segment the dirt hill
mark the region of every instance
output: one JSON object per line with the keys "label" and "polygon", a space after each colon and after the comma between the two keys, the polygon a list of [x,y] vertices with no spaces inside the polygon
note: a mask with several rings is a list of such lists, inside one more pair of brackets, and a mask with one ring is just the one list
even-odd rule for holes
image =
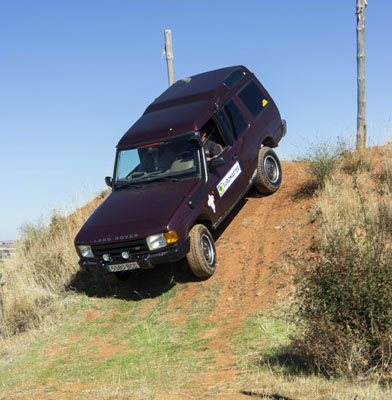
{"label": "dirt hill", "polygon": [[[169,301],[168,308],[171,312],[168,318],[177,324],[184,324],[190,314],[189,310],[195,301],[211,305],[212,311],[206,316],[201,315],[198,322],[205,325],[210,325],[214,327],[202,333],[201,338],[208,339],[208,352],[216,358],[217,366],[212,366],[207,378],[203,378],[202,387],[214,386],[218,382],[230,382],[239,374],[234,353],[226,332],[239,332],[249,315],[257,311],[269,309],[287,298],[292,288],[291,284],[293,267],[290,263],[289,256],[307,254],[315,229],[311,222],[312,204],[312,197],[304,192],[303,187],[307,177],[302,163],[294,162],[282,162],[283,182],[279,191],[269,196],[262,196],[252,189],[216,233],[216,243],[218,262],[215,274],[207,280],[186,280],[186,287],[181,290]],[[156,294],[167,290],[171,283],[170,265],[143,272],[136,281],[124,283],[125,290],[135,291],[134,297],[154,297],[157,303],[159,298]],[[106,355],[114,351],[113,346],[101,342],[99,351]],[[238,393],[234,395],[220,393],[219,398],[230,399],[238,399]],[[95,319],[94,313],[89,313],[85,319]],[[200,394],[194,398],[205,398]],[[172,398],[161,394],[162,398]]]}
{"label": "dirt hill", "polygon": [[[196,358],[205,351],[211,361],[201,372],[196,369],[186,373],[183,379],[196,386],[195,392],[188,390],[184,396],[171,390],[140,398],[172,399],[193,398],[198,399],[211,398],[228,399],[249,398],[249,393],[241,394],[241,387],[237,380],[242,373],[238,366],[238,356],[233,346],[233,338],[240,334],[245,322],[252,313],[262,310],[268,310],[286,299],[292,289],[291,276],[293,269],[289,256],[307,253],[316,227],[311,223],[312,198],[302,190],[306,177],[303,164],[295,162],[282,162],[283,182],[279,192],[269,196],[261,196],[254,190],[250,191],[215,235],[218,260],[215,274],[209,280],[198,280],[185,272],[186,262],[147,271],[141,271],[135,280],[129,280],[110,293],[101,291],[89,283],[87,288],[80,277],[73,282],[73,287],[83,291],[96,302],[69,329],[68,333],[58,334],[55,340],[48,340],[41,351],[33,354],[41,360],[32,362],[31,367],[38,370],[31,379],[25,377],[24,368],[14,367],[10,372],[14,380],[23,379],[24,387],[12,394],[7,392],[7,398],[24,399],[67,399],[72,398],[133,399],[130,391],[126,392],[130,397],[119,394],[102,395],[102,387],[97,388],[98,383],[87,377],[94,372],[99,377],[101,368],[105,371],[103,376],[114,375],[113,368],[117,368],[113,356],[136,357],[151,346],[144,346],[136,350],[129,331],[119,319],[124,318],[131,322],[136,317],[142,324],[149,312],[165,301],[165,312],[161,314],[154,310],[156,318],[181,329],[191,320],[198,325],[195,342],[203,342],[204,350],[176,350],[187,340],[168,337],[167,341],[176,345],[170,351],[182,357],[193,351]],[[153,370],[156,364],[161,368],[161,361],[146,361]],[[86,371],[79,376],[77,371],[88,362]],[[182,361],[178,361],[182,368],[189,368]],[[65,368],[66,375],[56,375]],[[134,364],[128,361],[129,368],[134,368]],[[146,386],[151,387],[146,377]],[[102,200],[95,200],[96,206]],[[133,382],[137,378],[128,378]],[[178,290],[172,290],[175,285]]]}
{"label": "dirt hill", "polygon": [[[233,323],[240,323],[247,314],[270,307],[282,296],[286,295],[290,289],[290,265],[285,256],[290,254],[307,251],[311,235],[312,227],[310,223],[311,199],[301,194],[301,187],[304,182],[305,175],[302,164],[297,163],[282,163],[284,180],[280,190],[273,195],[264,197],[252,190],[239,205],[229,219],[217,234],[218,238],[216,242],[218,261],[216,272],[209,280],[220,284],[219,297],[215,303],[226,306],[216,308],[212,317],[220,321],[223,315],[230,315]],[[186,305],[197,293],[199,287],[203,285],[204,281],[190,283],[188,290],[180,292],[171,302]]]}

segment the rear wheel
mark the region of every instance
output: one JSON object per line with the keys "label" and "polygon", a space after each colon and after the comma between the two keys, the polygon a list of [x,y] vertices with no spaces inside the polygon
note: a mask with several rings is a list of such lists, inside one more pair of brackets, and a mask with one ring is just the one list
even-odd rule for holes
{"label": "rear wheel", "polygon": [[257,170],[257,174],[256,179],[254,185],[258,191],[264,194],[271,194],[275,192],[279,189],[282,179],[282,172],[280,163],[279,159],[276,154],[271,148],[267,147],[263,147],[259,150],[258,159]]}
{"label": "rear wheel", "polygon": [[216,254],[214,241],[208,229],[203,224],[198,224],[193,227],[189,233],[190,241],[190,250],[187,256],[187,258],[190,268],[195,276],[200,277],[207,277],[212,276],[215,271],[216,263]]}

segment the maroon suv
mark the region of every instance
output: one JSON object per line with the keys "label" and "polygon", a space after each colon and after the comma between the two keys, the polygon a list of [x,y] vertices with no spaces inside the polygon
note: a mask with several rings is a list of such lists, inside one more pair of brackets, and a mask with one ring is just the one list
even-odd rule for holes
{"label": "maroon suv", "polygon": [[163,93],[149,106],[141,117],[125,134],[118,143],[113,178],[107,177],[105,182],[112,188],[112,192],[90,217],[75,238],[75,245],[80,258],[80,265],[88,271],[97,269],[105,273],[151,268],[158,264],[177,261],[186,257],[193,273],[199,277],[208,277],[214,273],[216,262],[216,253],[211,231],[216,229],[253,184],[260,193],[270,194],[278,190],[283,177],[279,160],[271,148],[276,147],[286,131],[286,122],[282,120],[275,103],[253,73],[243,66],[234,66],[203,73],[178,81]]}

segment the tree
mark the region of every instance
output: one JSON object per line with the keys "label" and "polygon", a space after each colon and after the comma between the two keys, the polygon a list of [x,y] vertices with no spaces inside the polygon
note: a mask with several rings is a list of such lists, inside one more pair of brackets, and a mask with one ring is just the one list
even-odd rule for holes
{"label": "tree", "polygon": [[365,85],[366,81],[365,66],[365,9],[367,5],[367,0],[356,0],[357,32],[357,101],[358,105],[357,118],[357,131],[356,144],[357,150],[362,150],[366,148],[366,94]]}

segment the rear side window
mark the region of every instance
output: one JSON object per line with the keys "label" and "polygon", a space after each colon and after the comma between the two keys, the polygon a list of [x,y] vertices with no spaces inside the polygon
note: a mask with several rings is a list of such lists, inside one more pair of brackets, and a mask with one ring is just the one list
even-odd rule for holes
{"label": "rear side window", "polygon": [[268,101],[265,94],[261,90],[254,81],[252,81],[237,95],[242,101],[253,116],[256,117],[262,112],[264,108],[266,108],[269,102]]}
{"label": "rear side window", "polygon": [[239,138],[244,132],[248,127],[248,124],[240,110],[232,100],[229,100],[223,108],[227,117],[229,120],[233,130],[235,138]]}
{"label": "rear side window", "polygon": [[245,77],[246,73],[246,72],[241,69],[236,69],[238,70],[234,70],[223,82],[228,88],[233,88],[239,81]]}

